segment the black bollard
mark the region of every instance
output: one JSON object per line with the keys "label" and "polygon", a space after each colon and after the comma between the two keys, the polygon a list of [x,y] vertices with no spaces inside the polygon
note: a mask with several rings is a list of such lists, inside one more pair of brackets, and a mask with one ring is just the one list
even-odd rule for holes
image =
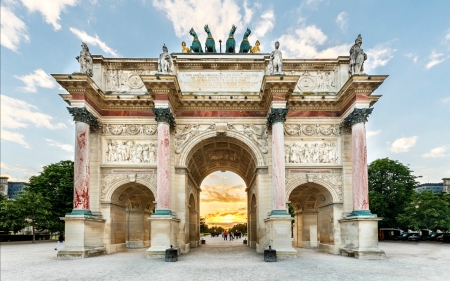
{"label": "black bollard", "polygon": [[247,244],[247,242],[246,238],[244,238],[243,243],[243,244]]}
{"label": "black bollard", "polygon": [[166,249],[165,254],[165,261],[168,262],[176,262],[178,259],[178,252],[175,248],[174,250],[172,245],[170,245],[170,249]]}
{"label": "black bollard", "polygon": [[264,261],[269,262],[277,262],[276,250],[272,249],[270,245],[269,248],[269,249],[264,250]]}
{"label": "black bollard", "polygon": [[201,244],[205,244],[205,240],[203,238],[201,241]]}

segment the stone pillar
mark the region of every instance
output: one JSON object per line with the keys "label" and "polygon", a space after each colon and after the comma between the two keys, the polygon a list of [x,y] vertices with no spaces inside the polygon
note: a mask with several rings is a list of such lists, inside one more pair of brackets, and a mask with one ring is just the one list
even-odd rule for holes
{"label": "stone pillar", "polygon": [[146,256],[150,258],[164,258],[166,249],[170,248],[171,244],[177,250],[180,255],[180,249],[178,241],[179,224],[180,220],[175,218],[172,212],[170,204],[171,197],[170,194],[170,173],[171,169],[170,162],[170,127],[176,122],[168,106],[163,108],[152,108],[156,118],[155,119],[158,123],[158,149],[157,172],[157,196],[156,200],[157,204],[155,212],[149,219],[151,223],[151,246],[146,252]]}
{"label": "stone pillar", "polygon": [[90,182],[90,157],[89,153],[90,149],[89,142],[90,130],[90,126],[97,126],[98,122],[96,117],[85,108],[68,108],[70,114],[72,115],[75,122],[75,147],[74,170],[74,205],[72,214],[81,215],[92,215],[89,202]]}
{"label": "stone pillar", "polygon": [[344,123],[351,128],[352,134],[352,184],[353,206],[353,211],[349,216],[375,216],[369,211],[368,184],[368,168],[367,159],[366,136],[365,122],[367,122],[367,118],[372,112],[374,108],[355,108],[354,111],[345,118]]}
{"label": "stone pillar", "polygon": [[157,203],[155,215],[173,215],[170,206],[170,127],[174,122],[174,118],[169,108],[153,108],[153,113],[155,114],[158,127],[158,137],[157,182]]}
{"label": "stone pillar", "polygon": [[377,214],[372,214],[369,209],[368,186],[368,173],[365,124],[367,117],[372,113],[373,108],[355,108],[344,120],[345,126],[352,128],[352,181],[353,209],[352,213],[339,221],[341,230],[341,245],[344,245],[339,249],[339,253],[361,259],[385,259],[385,252],[378,248],[378,222],[382,218],[377,218]]}
{"label": "stone pillar", "polygon": [[89,198],[90,188],[90,165],[89,150],[90,152],[89,137],[90,129],[98,129],[99,123],[96,117],[85,108],[68,108],[70,114],[72,114],[76,125],[76,138],[75,149],[74,172],[74,207],[73,211],[60,219],[65,221],[65,235],[66,239],[65,246],[62,250],[58,251],[57,256],[61,258],[73,257],[84,258],[101,255],[106,253],[102,237],[103,237],[105,220],[99,216],[93,215],[90,210]]}
{"label": "stone pillar", "polygon": [[296,250],[292,248],[291,227],[291,222],[292,218],[286,210],[285,169],[284,144],[284,123],[288,109],[286,108],[271,108],[267,121],[272,127],[272,210],[268,218],[264,220],[266,229],[266,237],[268,245],[258,245],[257,252],[262,250],[270,245],[273,249],[277,251],[277,257],[281,258],[294,257],[298,256]]}

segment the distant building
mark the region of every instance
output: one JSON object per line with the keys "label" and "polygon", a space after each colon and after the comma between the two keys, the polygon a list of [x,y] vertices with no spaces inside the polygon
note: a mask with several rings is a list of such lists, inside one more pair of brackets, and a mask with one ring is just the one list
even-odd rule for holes
{"label": "distant building", "polygon": [[0,194],[1,194],[8,197],[8,177],[0,177]]}
{"label": "distant building", "polygon": [[23,189],[28,187],[27,183],[21,182],[8,182],[8,198],[13,199],[15,199],[19,197],[19,194]]}
{"label": "distant building", "polygon": [[415,187],[415,191],[420,193],[421,192],[425,190],[429,190],[433,192],[433,194],[435,194],[445,192],[449,194],[450,194],[450,178],[442,178],[443,182],[441,183],[426,183],[419,185],[416,189]]}

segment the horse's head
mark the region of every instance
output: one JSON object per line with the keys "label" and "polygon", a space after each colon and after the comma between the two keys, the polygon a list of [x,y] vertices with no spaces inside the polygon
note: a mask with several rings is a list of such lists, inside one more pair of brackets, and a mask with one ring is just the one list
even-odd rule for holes
{"label": "horse's head", "polygon": [[189,32],[190,34],[191,35],[195,37],[196,35],[196,33],[192,27]]}
{"label": "horse's head", "polygon": [[205,32],[210,33],[210,30],[207,24],[206,26],[205,24],[204,28]]}
{"label": "horse's head", "polygon": [[246,35],[248,37],[251,33],[251,31],[248,27],[245,33],[245,37]]}
{"label": "horse's head", "polygon": [[232,34],[234,34],[236,30],[236,26],[233,24],[231,29],[230,32]]}

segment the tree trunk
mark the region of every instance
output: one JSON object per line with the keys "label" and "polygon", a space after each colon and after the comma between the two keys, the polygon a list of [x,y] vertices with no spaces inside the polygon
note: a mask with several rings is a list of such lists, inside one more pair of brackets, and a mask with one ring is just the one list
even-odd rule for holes
{"label": "tree trunk", "polygon": [[32,228],[33,226],[33,232],[32,243],[35,243],[35,227],[33,223]]}

